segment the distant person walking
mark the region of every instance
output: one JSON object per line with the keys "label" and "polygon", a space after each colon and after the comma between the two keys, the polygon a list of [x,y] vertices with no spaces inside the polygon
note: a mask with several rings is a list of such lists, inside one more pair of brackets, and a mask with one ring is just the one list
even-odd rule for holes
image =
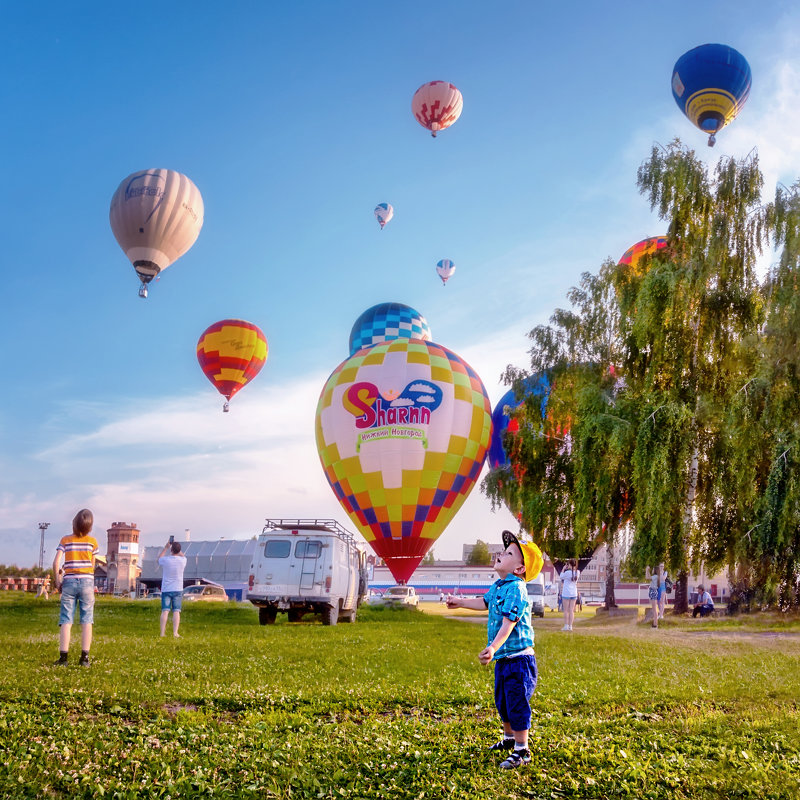
{"label": "distant person walking", "polygon": [[651,575],[650,584],[648,591],[648,597],[651,605],[652,615],[652,619],[651,623],[652,627],[657,628],[660,614],[660,598],[659,591],[663,581],[664,569],[664,564],[660,563]]}
{"label": "distant person walking", "polygon": [[575,608],[578,596],[578,591],[577,584],[580,574],[577,568],[577,559],[569,559],[561,573],[561,589],[564,619],[564,625],[561,631],[572,631],[574,622]]}
{"label": "distant person walking", "polygon": [[[162,569],[161,600],[160,631],[161,638],[165,636],[168,616],[171,609],[173,615],[173,636],[179,639],[179,632],[183,587],[183,577],[186,564],[186,557],[181,551],[181,546],[179,542],[170,541],[165,545],[160,554],[158,562]],[[170,550],[170,555],[165,554]]]}
{"label": "distant person walking", "polygon": [[670,590],[671,588],[671,581],[669,578],[668,571],[662,565],[662,569],[658,589],[659,619],[664,619],[665,608],[668,590],[668,581]]}
{"label": "distant person walking", "polygon": [[692,617],[695,618],[699,615],[703,617],[710,615],[715,609],[713,599],[708,591],[706,591],[704,585],[699,585],[698,589],[701,593],[698,604],[694,606]]}
{"label": "distant person walking", "polygon": [[60,613],[59,658],[55,663],[59,665],[67,665],[72,626],[77,605],[80,610],[81,640],[81,655],[78,664],[88,667],[92,638],[95,595],[94,588],[94,562],[99,550],[98,541],[90,534],[93,527],[93,513],[87,509],[81,509],[72,521],[73,533],[61,539],[57,547],[52,569],[55,579],[55,587],[61,590]]}
{"label": "distant person walking", "polygon": [[41,583],[38,588],[37,592],[35,596],[37,598],[42,596],[47,600],[49,599],[50,583],[50,577],[46,576]]}

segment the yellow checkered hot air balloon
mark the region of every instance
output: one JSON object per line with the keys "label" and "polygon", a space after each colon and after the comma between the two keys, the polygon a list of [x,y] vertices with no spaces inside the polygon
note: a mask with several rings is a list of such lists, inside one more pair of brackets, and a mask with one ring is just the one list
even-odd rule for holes
{"label": "yellow checkered hot air balloon", "polygon": [[204,374],[226,399],[222,411],[228,412],[230,399],[259,373],[265,362],[268,354],[268,344],[262,331],[254,324],[238,319],[225,319],[208,327],[200,337],[197,347],[197,357]]}
{"label": "yellow checkered hot air balloon", "polygon": [[316,416],[316,439],[320,459],[328,481],[344,509],[398,582],[405,582],[462,505],[478,478],[489,444],[492,423],[490,402],[480,377],[457,355],[434,342],[404,338],[383,342],[355,353],[334,370],[321,393]]}

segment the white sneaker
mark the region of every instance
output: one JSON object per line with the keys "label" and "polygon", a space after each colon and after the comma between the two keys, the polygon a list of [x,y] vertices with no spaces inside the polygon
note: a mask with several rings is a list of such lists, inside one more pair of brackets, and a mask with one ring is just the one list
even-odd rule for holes
{"label": "white sneaker", "polygon": [[573,631],[573,626],[571,625],[570,624],[569,629],[570,632]]}
{"label": "white sneaker", "polygon": [[570,626],[569,626],[565,624],[562,628],[561,631],[570,631]]}

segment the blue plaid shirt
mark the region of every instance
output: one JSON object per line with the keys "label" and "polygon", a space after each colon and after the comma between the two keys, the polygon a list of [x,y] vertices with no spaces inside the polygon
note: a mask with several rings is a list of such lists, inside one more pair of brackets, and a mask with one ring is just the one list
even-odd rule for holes
{"label": "blue plaid shirt", "polygon": [[534,633],[531,622],[531,610],[526,583],[517,575],[510,575],[495,582],[483,598],[489,612],[487,630],[488,638],[487,645],[491,643],[499,632],[504,617],[516,623],[505,643],[496,651],[493,660],[501,659],[521,652],[534,646]]}

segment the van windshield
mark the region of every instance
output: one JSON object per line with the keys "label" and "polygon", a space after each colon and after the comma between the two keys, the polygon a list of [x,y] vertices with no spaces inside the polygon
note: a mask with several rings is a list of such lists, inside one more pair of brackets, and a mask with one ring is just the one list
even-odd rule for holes
{"label": "van windshield", "polygon": [[529,584],[529,594],[536,595],[544,595],[544,588],[541,584],[537,583],[532,583],[534,584]]}

